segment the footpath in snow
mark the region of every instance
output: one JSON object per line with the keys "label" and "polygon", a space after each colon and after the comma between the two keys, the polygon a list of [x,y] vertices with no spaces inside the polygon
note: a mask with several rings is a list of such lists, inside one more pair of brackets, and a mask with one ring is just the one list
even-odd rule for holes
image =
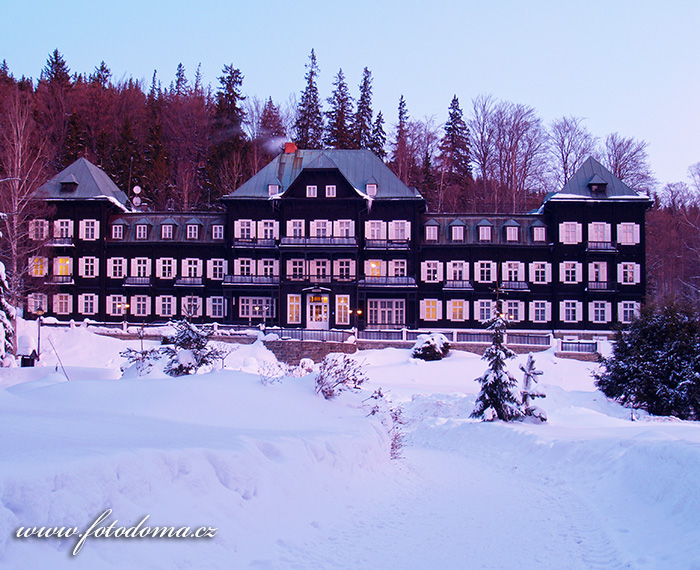
{"label": "footpath in snow", "polygon": [[[697,423],[641,417],[631,422],[629,411],[607,401],[592,385],[591,364],[557,359],[549,352],[536,355],[547,397],[541,403],[550,417],[547,425],[483,423],[469,418],[485,363],[476,355],[454,352],[442,362],[414,361],[407,350],[390,349],[358,352],[370,379],[363,394],[347,394],[328,402],[314,393],[313,374],[263,386],[258,375],[259,363],[275,359],[260,343],[241,347],[226,358],[225,369],[178,379],[157,375],[121,379],[119,350],[139,344],[104,338],[81,328],[48,330],[71,381],[55,370],[56,356],[42,338],[42,368],[0,369],[0,568],[184,568],[357,569],[571,568],[700,569],[700,430]],[[83,530],[108,508],[119,526],[134,525],[148,515],[147,525],[218,528],[212,539],[88,538],[79,554],[72,556],[77,539],[14,539],[20,526],[70,526]],[[362,401],[379,386],[404,408],[406,443],[402,460],[389,460],[387,430]]]}

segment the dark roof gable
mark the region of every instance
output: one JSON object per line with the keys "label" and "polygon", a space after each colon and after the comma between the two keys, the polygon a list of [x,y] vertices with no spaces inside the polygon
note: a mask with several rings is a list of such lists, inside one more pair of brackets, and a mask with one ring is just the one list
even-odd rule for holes
{"label": "dark roof gable", "polygon": [[[594,158],[589,157],[564,186],[561,190],[548,197],[549,200],[584,199],[638,199],[649,200],[646,196],[638,193],[622,182]],[[599,186],[599,191],[592,191],[591,185]]]}

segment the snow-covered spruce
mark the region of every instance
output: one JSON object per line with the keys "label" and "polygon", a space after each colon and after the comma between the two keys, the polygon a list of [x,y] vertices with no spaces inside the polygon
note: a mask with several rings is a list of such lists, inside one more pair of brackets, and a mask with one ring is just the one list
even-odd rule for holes
{"label": "snow-covered spruce", "polygon": [[531,400],[538,398],[543,398],[546,396],[542,389],[535,386],[538,381],[536,378],[544,373],[536,368],[533,354],[529,353],[526,363],[520,365],[520,369],[523,373],[523,388],[521,392],[522,412],[526,415],[538,421],[543,422],[547,421],[547,413],[541,408],[532,404]]}
{"label": "snow-covered spruce", "polygon": [[489,366],[482,376],[475,380],[481,384],[481,389],[477,397],[471,417],[476,418],[482,418],[487,421],[498,419],[506,421],[513,421],[521,418],[523,414],[520,408],[520,403],[515,391],[517,384],[516,380],[507,369],[506,361],[514,357],[515,353],[504,345],[506,322],[500,314],[487,321],[487,325],[492,335],[492,343],[486,350],[482,359],[488,361]]}
{"label": "snow-covered spruce", "polygon": [[160,352],[169,359],[163,371],[172,376],[182,376],[194,373],[201,368],[212,363],[222,357],[223,353],[208,343],[213,332],[213,328],[209,326],[198,327],[187,320],[180,320],[171,324],[176,328],[176,333],[172,341],[172,345],[167,345],[160,348]]}
{"label": "snow-covered spruce", "polygon": [[430,361],[440,360],[448,355],[450,348],[447,338],[442,333],[428,333],[430,334],[419,335],[411,351],[411,356],[414,358]]}
{"label": "snow-covered spruce", "polygon": [[14,333],[13,320],[15,313],[14,309],[7,300],[7,295],[9,290],[4,263],[0,262],[0,355],[0,359],[4,359],[7,354],[11,354],[13,350]]}

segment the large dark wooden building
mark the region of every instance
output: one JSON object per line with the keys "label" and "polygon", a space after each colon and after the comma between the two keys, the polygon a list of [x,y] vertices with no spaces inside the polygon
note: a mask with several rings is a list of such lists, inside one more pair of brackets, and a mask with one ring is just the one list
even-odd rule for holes
{"label": "large dark wooden building", "polygon": [[39,189],[36,197],[52,203],[52,219],[36,219],[30,225],[30,238],[47,242],[43,252],[28,259],[29,314],[41,312],[62,319],[151,322],[187,317],[200,321],[312,328],[480,328],[500,299],[513,327],[531,330],[607,330],[617,322],[628,322],[639,309],[645,294],[645,254],[644,217],[650,201],[629,188],[591,157],[561,191],[548,196],[537,211],[514,215],[428,213],[422,195],[402,183],[372,152],[360,150],[298,150],[292,145],[234,192],[224,197],[222,213],[200,212],[181,213],[137,211],[103,171],[81,158]]}

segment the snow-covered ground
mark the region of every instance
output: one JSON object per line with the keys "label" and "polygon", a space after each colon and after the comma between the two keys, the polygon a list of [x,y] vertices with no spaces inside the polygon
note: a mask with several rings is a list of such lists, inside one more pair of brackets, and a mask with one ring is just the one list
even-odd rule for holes
{"label": "snow-covered ground", "polygon": [[[97,336],[83,328],[70,329],[42,328],[42,366],[32,369],[0,369],[0,568],[96,568],[443,569],[588,568],[700,569],[700,424],[631,416],[629,411],[608,401],[592,384],[592,364],[555,358],[551,351],[535,355],[547,398],[536,402],[549,413],[548,424],[484,422],[469,419],[485,364],[477,355],[455,352],[439,363],[412,360],[407,349],[364,350],[355,356],[366,363],[369,380],[364,394],[347,394],[328,402],[314,393],[313,374],[263,386],[257,373],[259,363],[275,359],[260,343],[242,346],[227,356],[224,369],[183,378],[121,376],[119,351],[140,344]],[[79,553],[72,555],[79,538],[15,538],[19,527],[59,526],[85,531],[107,508],[112,511],[100,526],[133,527],[149,515],[142,527],[216,527],[215,538],[87,538]],[[404,408],[406,443],[401,460],[389,460],[389,436],[377,416],[368,416],[367,398],[378,386]],[[34,338],[33,323],[26,323],[24,333]],[[514,374],[524,355],[510,362]]]}

